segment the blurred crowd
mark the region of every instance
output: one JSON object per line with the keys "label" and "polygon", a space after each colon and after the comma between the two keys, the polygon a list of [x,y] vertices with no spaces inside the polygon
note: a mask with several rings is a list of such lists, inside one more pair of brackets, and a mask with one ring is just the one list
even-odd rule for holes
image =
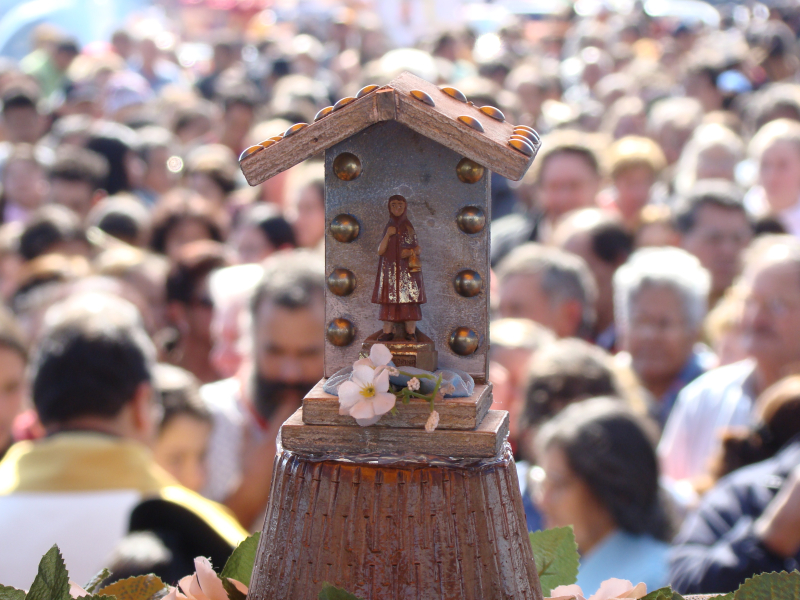
{"label": "blurred crowd", "polygon": [[[321,156],[254,187],[247,186],[238,167],[240,153],[369,84],[384,84],[403,71],[462,90],[475,104],[499,107],[511,122],[533,126],[544,140],[533,166],[519,183],[492,175],[491,377],[495,408],[511,412],[511,435],[529,529],[573,525],[581,558],[578,584],[591,591],[610,576],[694,593],[729,592],[757,572],[797,569],[800,553],[800,9],[793,3],[696,4],[684,14],[655,14],[650,3],[566,3],[543,15],[511,14],[490,28],[446,18],[478,3],[431,2],[292,3],[248,12],[213,9],[199,40],[171,2],[158,26],[132,25],[82,47],[68,33],[44,24],[32,32],[30,53],[20,61],[0,60],[0,457],[0,537],[21,541],[0,546],[0,583],[29,586],[40,556],[57,541],[78,581],[110,562],[118,575],[154,571],[170,582],[192,571],[191,557],[206,554],[219,565],[247,532],[262,528],[279,428],[323,373],[325,192]],[[181,49],[207,47],[194,58]]]}

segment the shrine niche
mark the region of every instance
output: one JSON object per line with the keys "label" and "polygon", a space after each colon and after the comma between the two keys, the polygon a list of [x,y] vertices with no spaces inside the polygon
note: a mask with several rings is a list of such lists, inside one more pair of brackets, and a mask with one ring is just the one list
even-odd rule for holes
{"label": "shrine niche", "polygon": [[511,125],[497,108],[473,106],[457,89],[437,87],[406,72],[384,87],[372,86],[319,112],[313,124],[301,124],[244,152],[239,162],[252,186],[320,152],[325,152],[326,222],[326,321],[325,378],[304,398],[302,408],[284,424],[250,597],[258,600],[315,598],[324,580],[365,598],[541,598],[513,461],[507,443],[508,413],[491,410],[492,396],[488,373],[490,172],[518,181],[532,162],[540,143],[537,134],[528,127]]}

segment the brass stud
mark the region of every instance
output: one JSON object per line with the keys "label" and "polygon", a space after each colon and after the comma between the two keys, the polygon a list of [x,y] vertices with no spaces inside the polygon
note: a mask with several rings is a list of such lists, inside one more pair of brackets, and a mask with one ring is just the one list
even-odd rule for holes
{"label": "brass stud", "polygon": [[490,117],[501,122],[505,122],[505,117],[503,113],[498,109],[494,107],[490,106],[482,106],[479,110]]}
{"label": "brass stud", "polygon": [[514,127],[514,131],[520,130],[524,130],[534,134],[538,136],[537,132],[532,128],[528,126],[522,125],[517,125],[515,126]]}
{"label": "brass stud", "polygon": [[263,149],[263,147],[259,144],[251,146],[242,152],[238,160],[241,161],[246,158],[254,154]]}
{"label": "brass stud", "polygon": [[509,141],[509,145],[529,157],[533,156],[534,152],[534,148],[533,148],[528,140],[520,136],[512,136]]}
{"label": "brass stud", "polygon": [[467,356],[474,353],[478,349],[479,343],[479,336],[473,329],[461,326],[455,329],[451,334],[449,340],[450,347],[453,352],[461,356]]}
{"label": "brass stud", "polygon": [[470,298],[479,295],[483,288],[483,284],[481,276],[475,271],[466,269],[459,272],[454,279],[454,286],[457,293],[464,297]]}
{"label": "brass stud", "polygon": [[473,161],[467,158],[462,158],[457,165],[456,172],[459,179],[463,182],[472,184],[480,181],[484,174],[484,167]]}
{"label": "brass stud", "polygon": [[293,125],[285,131],[282,137],[287,138],[293,135],[302,129],[309,125],[306,123],[298,123]]}
{"label": "brass stud", "polygon": [[450,96],[461,102],[466,103],[468,98],[459,90],[455,88],[451,87],[441,87],[441,91]]}
{"label": "brass stud", "polygon": [[335,268],[330,274],[327,279],[327,286],[332,293],[338,296],[348,296],[354,291],[356,283],[355,275],[349,270],[342,268]]}
{"label": "brass stud", "polygon": [[522,137],[526,139],[533,147],[537,146],[540,142],[539,138],[530,132],[526,130],[522,129],[517,130],[515,129],[512,137]]}
{"label": "brass stud", "polygon": [[275,142],[278,142],[282,140],[283,138],[283,134],[269,138],[271,140]]}
{"label": "brass stud", "polygon": [[329,323],[326,330],[326,336],[328,340],[332,345],[340,347],[346,346],[353,342],[355,334],[355,329],[353,325],[349,320],[342,318],[336,318]]}
{"label": "brass stud", "polygon": [[484,129],[480,121],[470,116],[463,115],[456,118],[461,122],[475,130],[480,132],[484,132]]}
{"label": "brass stud", "polygon": [[316,114],[314,118],[314,122],[316,122],[320,120],[328,115],[333,112],[334,108],[333,106],[329,106],[322,109]]}
{"label": "brass stud", "polygon": [[432,107],[435,107],[435,103],[431,96],[425,92],[420,90],[411,90],[409,93],[412,97]]}
{"label": "brass stud", "polygon": [[486,217],[484,212],[481,208],[473,206],[467,206],[460,210],[456,218],[457,225],[462,232],[469,234],[473,234],[478,233],[484,230],[486,223]]}
{"label": "brass stud", "polygon": [[360,89],[356,95],[356,99],[359,99],[377,89],[380,86],[372,84],[373,85],[368,85]]}
{"label": "brass stud", "polygon": [[344,243],[350,243],[358,237],[360,230],[360,226],[357,220],[352,215],[346,214],[340,214],[331,221],[330,228],[332,237],[337,241]]}
{"label": "brass stud", "polygon": [[345,152],[338,155],[333,162],[333,171],[338,178],[344,181],[351,181],[359,177],[362,171],[362,167],[359,159],[355,154]]}
{"label": "brass stud", "polygon": [[259,144],[262,148],[266,148],[276,143],[276,141],[272,139],[268,139],[263,141]]}
{"label": "brass stud", "polygon": [[345,97],[336,102],[333,106],[333,111],[337,111],[349,104],[355,101],[358,98],[352,97]]}

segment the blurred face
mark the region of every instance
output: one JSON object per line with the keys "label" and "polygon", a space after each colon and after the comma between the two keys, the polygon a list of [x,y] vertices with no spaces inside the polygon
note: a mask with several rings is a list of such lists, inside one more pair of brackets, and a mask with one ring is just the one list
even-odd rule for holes
{"label": "blurred face", "polygon": [[22,107],[13,107],[3,111],[2,117],[3,123],[3,128],[9,141],[13,143],[36,143],[43,132],[43,128],[44,120],[34,108]]}
{"label": "blurred face", "polygon": [[210,240],[211,236],[207,226],[201,221],[197,219],[183,219],[169,231],[165,244],[165,251],[170,260],[175,261],[181,248],[187,244],[200,240]]}
{"label": "blurred face", "polygon": [[647,388],[650,382],[661,385],[673,380],[682,369],[689,357],[698,334],[686,320],[683,301],[677,291],[665,286],[646,286],[632,300],[629,330],[624,333],[624,347],[631,354],[633,369]]}
{"label": "blurred face", "polygon": [[[291,223],[299,246],[306,248],[315,248],[325,236],[325,213],[324,202],[317,189],[313,186],[305,186],[300,192],[294,205],[287,216]],[[403,202],[397,203],[404,206]]]}
{"label": "blurred face", "polygon": [[3,186],[5,195],[8,200],[27,210],[35,210],[43,204],[47,190],[47,183],[42,169],[35,163],[25,160],[13,160],[7,164],[3,172]]}
{"label": "blurred face", "polygon": [[94,194],[93,186],[90,183],[82,181],[71,181],[63,179],[53,179],[50,183],[50,198],[52,202],[63,205],[71,210],[82,219],[85,219],[93,204]]}
{"label": "blurred face", "polygon": [[634,221],[638,219],[639,213],[646,204],[649,198],[651,188],[655,180],[655,176],[650,168],[645,166],[637,166],[623,170],[614,179],[614,184],[617,191],[617,206],[626,221]]}
{"label": "blurred face", "polygon": [[[312,301],[309,307],[292,309],[267,301],[262,304],[256,314],[255,333],[255,356],[258,375],[265,380],[286,386],[297,386],[296,389],[287,389],[284,397],[270,400],[279,402],[286,401],[300,402],[303,393],[307,392],[323,375],[324,329],[324,304],[321,296]],[[304,388],[306,392],[301,392],[299,388]]]}
{"label": "blurred face", "polygon": [[559,324],[558,312],[554,304],[541,290],[539,284],[539,275],[514,274],[506,277],[500,282],[499,287],[500,298],[499,311],[501,318],[528,318],[556,331]]}
{"label": "blurred face", "polygon": [[25,363],[20,355],[16,351],[0,346],[0,448],[4,449],[10,442],[13,422],[21,410],[25,393]]}
{"label": "blurred face", "polygon": [[610,518],[606,510],[599,502],[585,482],[578,477],[570,467],[565,453],[558,447],[550,446],[541,458],[540,464],[546,474],[541,486],[538,503],[543,514],[545,528],[551,528],[572,525],[580,553],[585,554],[603,537],[602,533],[607,527]]}
{"label": "blurred face", "polygon": [[266,258],[276,250],[259,228],[254,226],[245,226],[240,228],[234,233],[232,242],[238,257],[240,264],[244,264],[259,263]]}
{"label": "blurred face", "polygon": [[795,205],[800,197],[800,151],[795,144],[787,141],[778,141],[769,146],[762,154],[759,167],[760,182],[764,188],[769,204],[774,211],[779,211],[787,209]]}
{"label": "blurred face", "polygon": [[213,342],[214,344],[210,356],[210,362],[217,372],[224,378],[233,377],[238,371],[242,363],[243,359],[240,349],[240,329],[239,325],[241,312],[245,308],[237,302],[229,302],[227,305],[215,310],[211,327]]}
{"label": "blurred face", "polygon": [[157,463],[169,473],[182,485],[196,492],[200,492],[206,481],[206,456],[209,438],[211,433],[211,424],[207,422],[185,414],[178,414],[171,419],[159,434],[152,452]]}
{"label": "blurred face", "polygon": [[712,276],[712,295],[720,295],[730,286],[741,271],[741,255],[750,242],[753,234],[744,212],[711,205],[706,205],[697,210],[695,226],[683,236],[681,246],[696,257]]}
{"label": "blurred face", "polygon": [[780,369],[800,361],[800,276],[795,265],[777,263],[764,265],[756,270],[749,279],[749,287],[744,309],[742,322],[744,347],[759,362],[773,369]]}
{"label": "blurred face", "polygon": [[599,178],[582,156],[570,153],[559,153],[549,158],[545,164],[540,175],[539,188],[539,198],[542,208],[551,219],[556,219],[567,212],[577,209],[594,206],[600,182]]}
{"label": "blurred face", "polygon": [[399,217],[403,215],[405,208],[405,203],[398,200],[394,200],[390,202],[389,206],[391,214],[396,217]]}
{"label": "blurred face", "polygon": [[193,341],[211,344],[211,322],[213,315],[213,302],[210,296],[208,285],[208,276],[199,285],[186,309],[186,318],[188,329],[187,333]]}
{"label": "blurred face", "polygon": [[167,166],[167,162],[170,157],[170,152],[168,148],[160,147],[162,148],[155,148],[151,151],[145,166],[144,181],[144,186],[153,191],[162,194],[170,190],[175,184],[177,180],[177,174],[173,173]]}

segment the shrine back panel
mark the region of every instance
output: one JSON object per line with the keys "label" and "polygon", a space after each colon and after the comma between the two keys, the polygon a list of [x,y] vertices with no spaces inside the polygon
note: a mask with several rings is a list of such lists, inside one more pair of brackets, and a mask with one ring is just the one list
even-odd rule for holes
{"label": "shrine back panel", "polygon": [[[388,201],[394,195],[402,196],[407,202],[407,219],[413,228],[420,251],[412,267],[421,274],[425,302],[417,305],[421,314],[418,328],[435,342],[439,368],[456,368],[468,372],[479,381],[485,381],[488,359],[489,254],[489,171],[474,164],[465,164],[462,156],[395,121],[385,121],[373,125],[327,150],[325,158],[326,199],[326,267],[329,278],[326,293],[326,321],[329,325],[325,353],[325,376],[329,377],[358,358],[363,340],[381,329],[380,305],[373,303],[376,280],[380,273],[378,250],[389,222]],[[403,308],[401,314],[415,314]]]}

